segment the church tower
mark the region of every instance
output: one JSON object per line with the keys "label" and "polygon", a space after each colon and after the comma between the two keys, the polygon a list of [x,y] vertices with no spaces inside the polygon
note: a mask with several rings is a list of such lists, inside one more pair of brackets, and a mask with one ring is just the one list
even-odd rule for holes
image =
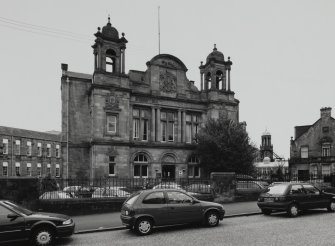
{"label": "church tower", "polygon": [[215,90],[225,92],[231,92],[230,75],[231,68],[232,62],[230,61],[230,57],[228,57],[228,61],[225,61],[223,53],[217,50],[215,43],[214,46],[213,51],[207,56],[206,63],[201,62],[200,68],[201,87],[201,91],[206,91]]}
{"label": "church tower", "polygon": [[123,32],[121,38],[119,38],[119,34],[116,28],[114,28],[110,22],[110,17],[108,17],[108,22],[101,30],[98,26],[98,32],[94,34],[96,37],[95,44],[92,46],[95,59],[94,60],[94,72],[104,72],[116,74],[125,74],[125,55],[126,43],[129,42],[125,39],[125,35]]}
{"label": "church tower", "polygon": [[273,154],[273,146],[271,142],[271,135],[267,130],[262,134],[261,139],[262,137],[262,145],[260,147],[260,156],[262,161],[265,157],[271,158],[270,159],[271,163],[272,162],[274,161]]}

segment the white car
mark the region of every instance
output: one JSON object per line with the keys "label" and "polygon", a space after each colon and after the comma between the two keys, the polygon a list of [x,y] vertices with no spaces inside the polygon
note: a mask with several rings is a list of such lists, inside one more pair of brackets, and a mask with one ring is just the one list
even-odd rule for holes
{"label": "white car", "polygon": [[42,194],[39,198],[40,199],[72,199],[72,196],[68,193],[61,191],[48,191],[50,192],[46,192]]}
{"label": "white car", "polygon": [[93,198],[100,198],[117,197],[126,197],[130,196],[130,193],[125,190],[127,188],[123,187],[106,187],[104,188],[98,188],[93,192],[92,197]]}

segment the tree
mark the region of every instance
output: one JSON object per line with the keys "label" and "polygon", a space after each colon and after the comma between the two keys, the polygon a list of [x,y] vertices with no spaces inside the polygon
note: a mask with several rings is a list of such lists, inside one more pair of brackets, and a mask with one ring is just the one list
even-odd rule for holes
{"label": "tree", "polygon": [[227,120],[221,117],[218,119],[209,119],[204,126],[199,132],[196,137],[198,143],[196,151],[198,156],[200,159],[200,165],[206,174],[208,175],[212,172],[233,172],[246,174],[254,172],[254,167],[253,163],[257,153],[257,149],[253,143],[251,143],[248,134],[241,125],[231,120]]}

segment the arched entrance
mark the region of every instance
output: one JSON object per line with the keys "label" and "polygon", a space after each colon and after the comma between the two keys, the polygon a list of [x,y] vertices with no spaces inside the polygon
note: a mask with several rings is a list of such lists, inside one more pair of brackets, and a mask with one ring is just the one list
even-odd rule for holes
{"label": "arched entrance", "polygon": [[167,155],[162,158],[162,178],[165,179],[175,179],[176,168],[175,165],[176,161],[174,157],[170,155]]}

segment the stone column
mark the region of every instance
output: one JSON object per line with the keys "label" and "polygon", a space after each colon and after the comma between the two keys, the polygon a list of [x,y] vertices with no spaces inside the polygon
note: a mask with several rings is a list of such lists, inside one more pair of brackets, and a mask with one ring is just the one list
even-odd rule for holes
{"label": "stone column", "polygon": [[231,70],[229,66],[228,71],[228,91],[230,91],[231,90],[230,85],[230,70]]}
{"label": "stone column", "polygon": [[182,142],[185,143],[186,141],[186,111],[182,111]]}
{"label": "stone column", "polygon": [[181,118],[181,110],[178,110],[178,135],[177,142],[182,142],[182,133]]}
{"label": "stone column", "polygon": [[222,86],[222,90],[224,90],[225,92],[226,88],[226,75],[227,77],[226,69],[224,69],[223,73],[223,77],[222,81],[223,79],[222,84],[223,82]]}
{"label": "stone column", "polygon": [[157,108],[156,123],[157,123],[156,136],[156,140],[159,142],[161,142],[161,129],[160,114],[160,108]]}
{"label": "stone column", "polygon": [[151,132],[150,130],[151,134],[151,141],[154,142],[155,140],[155,109],[156,108],[152,107],[151,120]]}
{"label": "stone column", "polygon": [[122,72],[124,75],[125,71],[125,49],[123,49],[122,52]]}
{"label": "stone column", "polygon": [[213,90],[217,89],[216,86],[216,76],[213,72],[211,75],[211,89],[215,89]]}
{"label": "stone column", "polygon": [[202,91],[204,87],[203,86],[203,73],[200,73],[200,79],[201,87],[201,91]]}

